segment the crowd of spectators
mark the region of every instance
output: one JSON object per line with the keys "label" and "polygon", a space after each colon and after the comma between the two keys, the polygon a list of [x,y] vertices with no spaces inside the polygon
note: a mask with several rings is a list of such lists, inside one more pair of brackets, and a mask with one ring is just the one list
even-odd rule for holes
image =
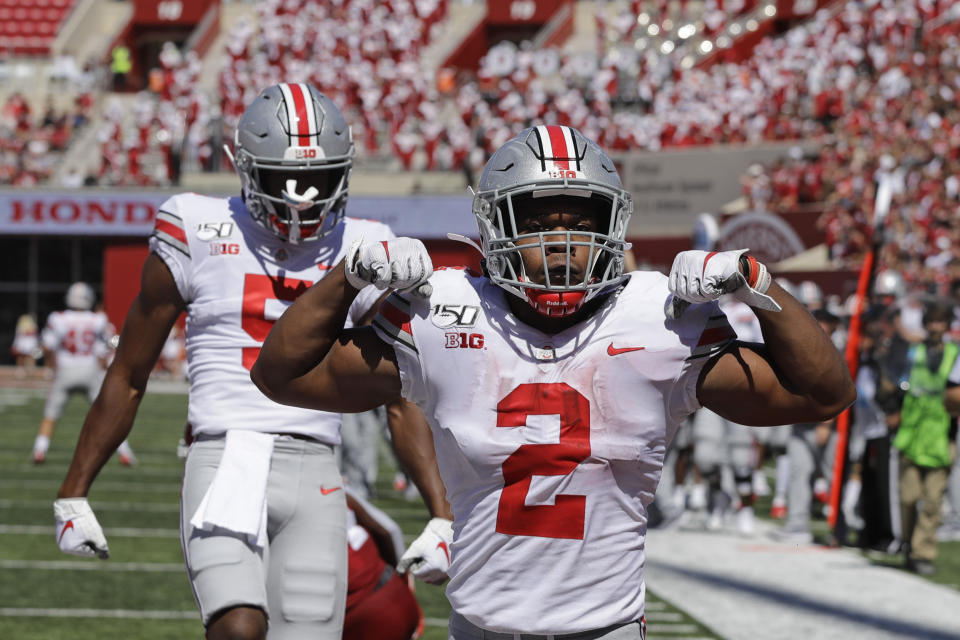
{"label": "crowd of spectators", "polygon": [[219,106],[196,88],[202,62],[193,50],[183,55],[173,43],[164,43],[158,58],[159,66],[149,71],[148,88],[134,95],[132,104],[116,100],[107,104],[104,111],[104,123],[98,133],[102,159],[97,176],[98,184],[125,186],[177,184],[183,162],[190,162],[198,171],[211,169],[220,143],[218,136]]}
{"label": "crowd of spectators", "polygon": [[6,100],[0,110],[0,185],[29,187],[48,180],[57,166],[59,157],[69,144],[75,132],[89,121],[93,100],[92,94],[88,92],[79,93],[69,109],[58,110],[52,99],[48,98],[41,112],[36,112],[23,94],[14,91]]}
{"label": "crowd of spectators", "polygon": [[881,266],[901,273],[912,288],[920,287],[935,295],[947,295],[951,282],[960,280],[960,114],[956,101],[960,86],[960,38],[951,31],[924,33],[921,28],[936,3],[922,2],[875,3],[867,12],[850,3],[836,15],[821,14],[812,24],[795,29],[779,42],[786,59],[797,57],[793,84],[824,87],[824,91],[801,94],[783,103],[786,111],[811,116],[824,133],[810,152],[794,146],[788,157],[767,167],[753,166],[742,180],[751,208],[778,212],[808,209],[819,214],[818,225],[824,232],[831,259],[836,266],[855,268],[875,240],[874,207],[880,178],[888,182],[893,196],[883,228]]}

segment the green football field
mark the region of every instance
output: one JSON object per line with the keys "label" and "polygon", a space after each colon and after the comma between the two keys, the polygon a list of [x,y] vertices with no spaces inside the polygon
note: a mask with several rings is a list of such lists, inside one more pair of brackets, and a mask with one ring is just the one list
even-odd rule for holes
{"label": "green football field", "polygon": [[[116,640],[203,638],[203,633],[182,562],[178,533],[178,502],[182,463],[176,456],[176,446],[186,417],[186,396],[147,394],[142,404],[130,440],[140,462],[136,468],[123,468],[114,457],[103,469],[89,496],[110,544],[111,558],[103,562],[63,555],[54,542],[52,502],[65,473],[87,406],[85,400],[73,396],[55,433],[46,464],[34,466],[29,457],[44,398],[36,392],[0,389],[0,427],[3,445],[0,449],[0,640]],[[420,533],[429,516],[420,501],[409,502],[391,488],[394,470],[384,455],[375,503],[399,522],[409,543]],[[717,638],[702,625],[669,603],[648,592],[647,619],[651,638]],[[450,611],[442,588],[418,583],[416,593],[427,621],[422,638],[433,640],[446,638],[446,619]]]}

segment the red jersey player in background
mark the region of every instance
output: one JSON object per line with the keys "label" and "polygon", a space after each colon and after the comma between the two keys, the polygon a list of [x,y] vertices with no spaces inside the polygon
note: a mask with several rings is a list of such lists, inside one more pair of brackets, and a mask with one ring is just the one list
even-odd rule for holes
{"label": "red jersey player in background", "polygon": [[395,568],[404,550],[403,534],[399,526],[384,512],[368,502],[345,485],[348,511],[347,541],[348,545],[348,583],[343,638],[347,640],[410,640],[421,626],[422,614],[408,582]]}
{"label": "red jersey player in background", "polygon": [[[325,410],[362,411],[400,393],[421,408],[432,429],[439,467],[455,519],[447,595],[451,603],[450,637],[459,640],[515,634],[578,634],[578,638],[643,638],[646,509],[654,497],[666,448],[681,422],[701,405],[740,424],[760,426],[829,418],[851,404],[856,392],[840,354],[804,307],[772,281],[764,266],[743,251],[679,253],[669,277],[650,271],[623,272],[625,237],[632,205],[610,158],[593,142],[569,127],[540,126],[524,130],[494,153],[481,176],[474,200],[485,270],[483,276],[450,269],[433,273],[430,259],[421,242],[406,237],[385,243],[357,242],[328,277],[300,296],[273,328],[250,375],[260,388],[278,402]],[[715,301],[727,291],[752,306],[763,330],[764,346],[738,342]],[[371,328],[347,329],[343,323],[351,302],[370,284],[396,290],[383,302]]]}

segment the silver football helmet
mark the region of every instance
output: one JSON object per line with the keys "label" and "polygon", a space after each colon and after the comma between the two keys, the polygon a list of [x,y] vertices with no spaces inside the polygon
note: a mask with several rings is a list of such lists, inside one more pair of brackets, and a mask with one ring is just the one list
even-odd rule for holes
{"label": "silver football helmet", "polygon": [[65,303],[68,308],[73,310],[88,311],[93,308],[96,298],[94,291],[87,283],[81,282],[75,282],[69,287],[65,296]]}
{"label": "silver football helmet", "polygon": [[351,131],[340,111],[332,101],[312,86],[304,83],[280,83],[262,91],[239,119],[235,132],[234,153],[230,156],[240,177],[245,204],[256,221],[285,240],[294,243],[321,238],[336,228],[344,213],[354,151]]}
{"label": "silver football helmet", "polygon": [[[599,146],[571,127],[548,125],[528,128],[499,148],[486,164],[474,195],[473,211],[478,223],[485,269],[490,280],[513,294],[528,301],[538,312],[548,316],[564,316],[575,312],[588,300],[620,283],[624,277],[624,252],[629,246],[625,241],[628,220],[632,212],[632,197],[623,189],[614,163]],[[519,233],[518,214],[536,198],[554,196],[577,199],[595,212],[596,224],[592,232],[576,230]],[[580,247],[589,252],[588,266],[583,276],[572,276],[569,260],[564,274],[547,271],[545,284],[531,282],[517,242],[522,240],[524,250],[539,249],[545,264],[548,251],[560,247],[569,254],[572,247]]]}

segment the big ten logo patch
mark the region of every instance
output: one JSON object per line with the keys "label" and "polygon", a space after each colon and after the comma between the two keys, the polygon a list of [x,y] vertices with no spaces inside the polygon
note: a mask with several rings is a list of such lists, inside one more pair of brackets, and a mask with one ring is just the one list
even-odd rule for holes
{"label": "big ten logo patch", "polygon": [[235,243],[211,243],[209,246],[211,256],[224,255],[238,255],[240,252],[240,245]]}
{"label": "big ten logo patch", "polygon": [[548,177],[554,179],[562,179],[566,178],[570,179],[574,179],[578,178],[577,172],[573,170],[564,170],[548,170],[547,173]]}
{"label": "big ten logo patch", "polygon": [[439,328],[458,327],[473,327],[476,323],[479,313],[479,307],[468,305],[446,304],[438,304],[433,306],[431,320],[433,324]]}
{"label": "big ten logo patch", "polygon": [[476,333],[469,333],[448,332],[444,334],[445,336],[445,347],[449,349],[456,348],[482,349],[484,345],[484,335]]}

